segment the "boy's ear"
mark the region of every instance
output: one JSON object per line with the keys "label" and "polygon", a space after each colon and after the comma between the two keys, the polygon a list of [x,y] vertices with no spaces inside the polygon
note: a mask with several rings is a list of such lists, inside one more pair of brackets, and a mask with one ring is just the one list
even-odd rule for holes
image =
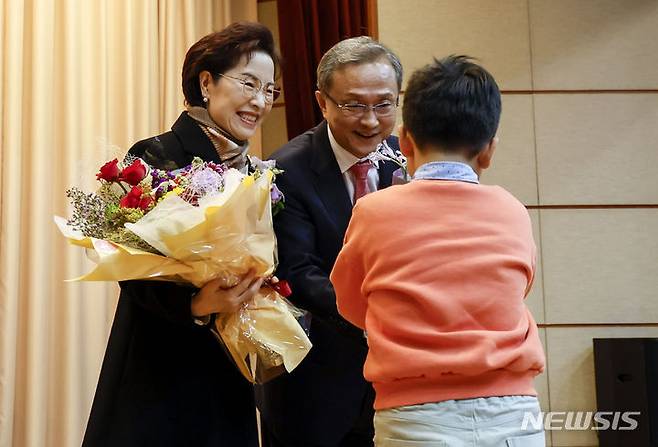
{"label": "boy's ear", "polygon": [[407,159],[412,158],[414,154],[413,149],[414,142],[411,136],[403,124],[401,124],[398,129],[400,150]]}
{"label": "boy's ear", "polygon": [[481,152],[477,155],[477,159],[478,165],[481,169],[486,169],[490,167],[497,144],[499,138],[494,137]]}

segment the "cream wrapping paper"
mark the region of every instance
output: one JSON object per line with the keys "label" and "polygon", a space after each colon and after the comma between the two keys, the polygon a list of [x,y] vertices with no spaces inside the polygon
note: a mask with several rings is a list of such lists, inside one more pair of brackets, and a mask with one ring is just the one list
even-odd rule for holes
{"label": "cream wrapping paper", "polygon": [[[66,219],[56,216],[55,221],[61,232],[71,243],[86,248],[88,257],[97,264],[94,269],[73,281],[118,281],[142,279],[187,282],[200,287],[212,279],[220,278],[226,287],[234,286],[252,268],[258,276],[270,276],[275,268],[276,239],[273,231],[270,192],[273,175],[268,169],[259,176],[244,175],[233,168],[224,173],[225,186],[222,192],[199,199],[199,206],[193,206],[174,194],[169,194],[138,222],[125,226],[164,255],[156,254],[109,241],[86,237],[66,224]],[[253,301],[234,314],[220,315],[216,319],[216,329],[237,366],[246,378],[253,382],[262,382],[284,370],[290,372],[301,362],[311,348],[311,343],[297,320],[301,312],[270,288],[263,287]]]}

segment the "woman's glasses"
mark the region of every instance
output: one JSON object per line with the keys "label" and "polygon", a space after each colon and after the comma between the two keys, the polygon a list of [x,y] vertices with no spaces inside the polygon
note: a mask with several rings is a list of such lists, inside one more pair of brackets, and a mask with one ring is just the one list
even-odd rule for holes
{"label": "woman's glasses", "polygon": [[266,103],[271,104],[279,97],[281,90],[271,83],[264,84],[258,79],[249,77],[241,78],[231,76],[220,73],[218,73],[219,76],[239,82],[242,86],[242,91],[245,96],[249,98],[254,98],[261,92]]}

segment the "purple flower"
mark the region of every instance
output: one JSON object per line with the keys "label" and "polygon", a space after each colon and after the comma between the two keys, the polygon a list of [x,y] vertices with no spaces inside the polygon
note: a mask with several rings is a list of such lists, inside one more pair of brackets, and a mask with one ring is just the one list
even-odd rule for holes
{"label": "purple flower", "polygon": [[276,185],[273,182],[270,193],[271,195],[271,200],[273,204],[275,204],[282,200],[284,196],[283,195],[283,194]]}
{"label": "purple flower", "polygon": [[159,184],[155,190],[155,196],[156,200],[162,197],[163,196],[172,189],[173,189],[170,182],[168,181],[164,181]]}
{"label": "purple flower", "polygon": [[151,185],[153,189],[157,189],[163,182],[168,181],[170,177],[170,173],[157,169],[155,169],[151,171],[152,183]]}
{"label": "purple flower", "polygon": [[217,173],[220,174],[224,174],[224,173],[227,169],[225,164],[217,164],[213,162],[207,162],[206,165],[209,168],[213,170]]}

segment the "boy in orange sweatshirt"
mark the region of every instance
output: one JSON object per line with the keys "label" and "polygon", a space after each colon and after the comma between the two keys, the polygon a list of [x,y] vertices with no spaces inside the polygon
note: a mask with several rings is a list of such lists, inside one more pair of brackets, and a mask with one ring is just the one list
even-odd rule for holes
{"label": "boy in orange sweatshirt", "polygon": [[464,56],[450,56],[415,71],[408,84],[403,107],[403,124],[400,129],[400,147],[407,159],[412,182],[364,196],[356,203],[343,246],[331,275],[339,311],[347,320],[367,331],[369,350],[363,373],[376,389],[375,444],[379,447],[407,445],[441,446],[544,446],[544,431],[523,427],[524,414],[540,412],[532,379],[543,370],[545,361],[537,326],[524,301],[534,278],[536,250],[526,207],[501,187],[478,184],[480,173],[492,163],[501,108],[500,90],[490,73]]}

